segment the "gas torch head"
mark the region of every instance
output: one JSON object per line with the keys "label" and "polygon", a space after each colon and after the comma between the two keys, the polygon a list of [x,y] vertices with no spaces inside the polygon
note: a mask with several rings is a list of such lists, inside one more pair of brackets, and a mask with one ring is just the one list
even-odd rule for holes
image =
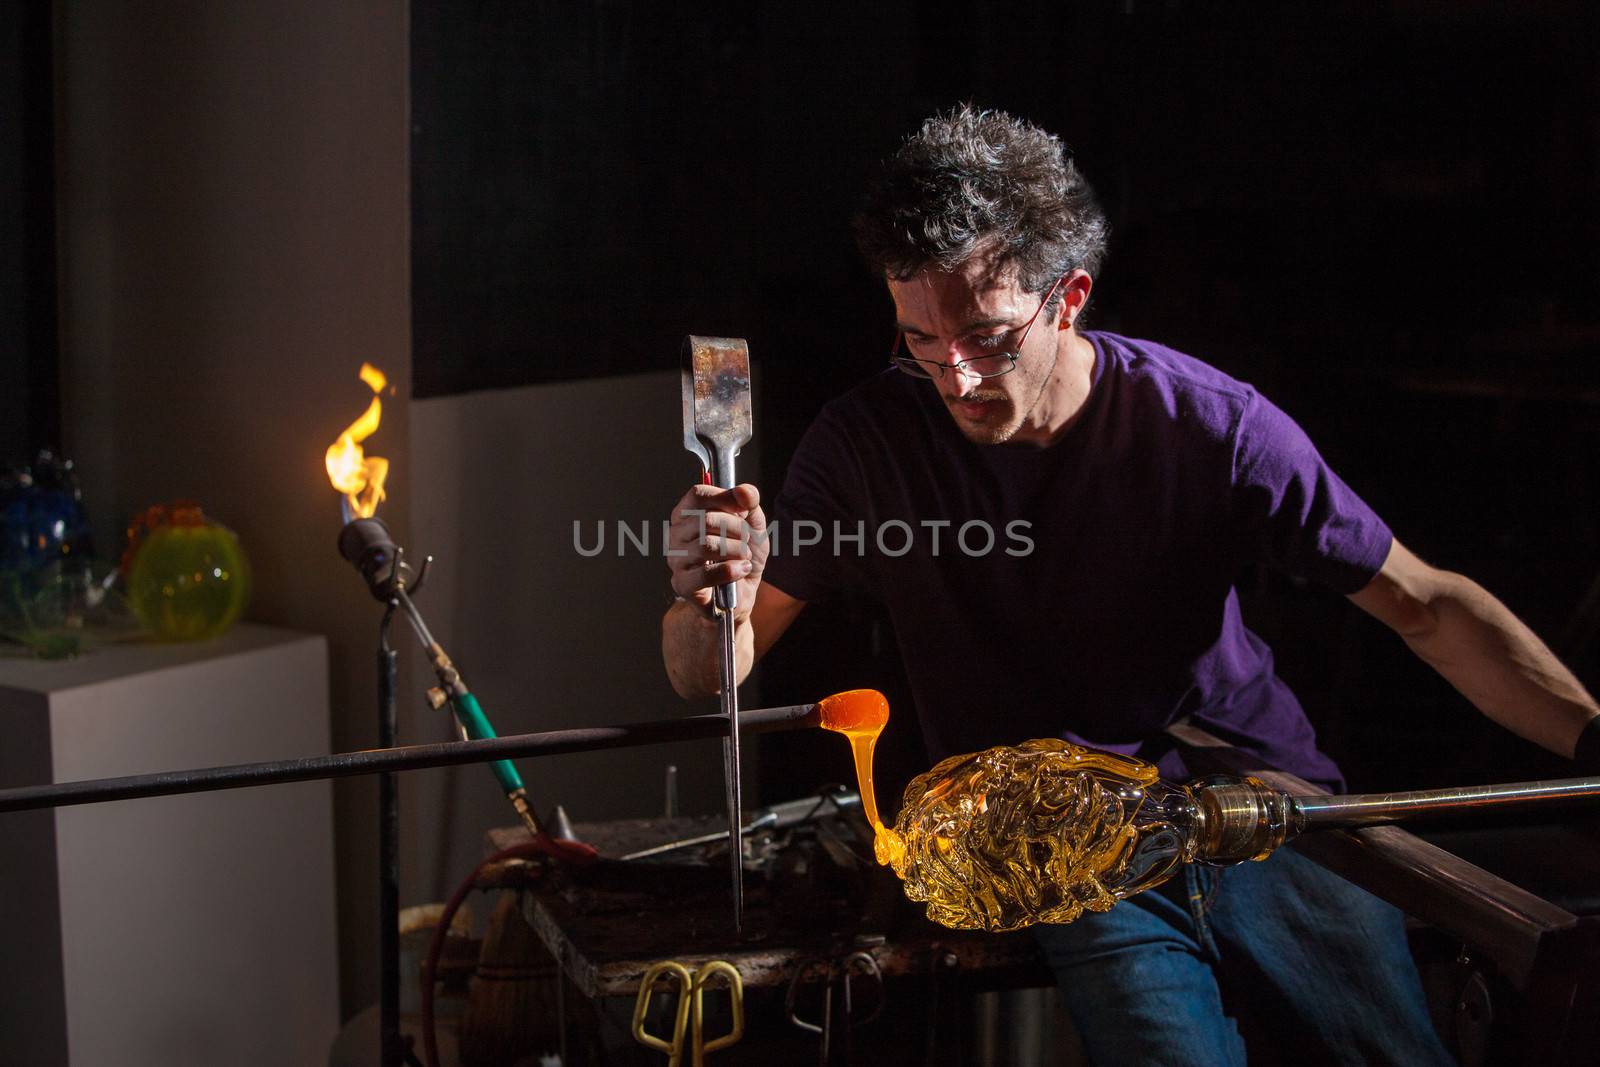
{"label": "gas torch head", "polygon": [[341,555],[356,567],[375,598],[384,603],[391,601],[402,586],[404,566],[400,564],[399,550],[385,524],[377,518],[360,518],[349,522],[341,529],[338,540],[338,548]]}

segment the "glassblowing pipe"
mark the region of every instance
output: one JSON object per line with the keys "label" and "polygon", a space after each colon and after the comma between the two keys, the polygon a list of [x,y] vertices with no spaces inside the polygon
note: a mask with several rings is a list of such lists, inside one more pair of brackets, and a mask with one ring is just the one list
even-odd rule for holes
{"label": "glassblowing pipe", "polygon": [[[166,795],[170,795],[530,757],[539,757],[727,736],[728,722],[720,713],[682,718],[504,736],[488,740],[460,741],[367,750],[305,758],[24,787],[0,790],[0,813]],[[814,703],[740,711],[740,730],[749,733],[765,733],[818,726],[819,717]]]}
{"label": "glassblowing pipe", "polygon": [[1376,794],[1290,796],[1253,778],[1211,778],[1193,784],[1190,790],[1200,810],[1198,861],[1223,865],[1264,856],[1285,842],[1311,830],[1379,825],[1440,814],[1514,809],[1539,804],[1600,800],[1600,777],[1444,788]]}

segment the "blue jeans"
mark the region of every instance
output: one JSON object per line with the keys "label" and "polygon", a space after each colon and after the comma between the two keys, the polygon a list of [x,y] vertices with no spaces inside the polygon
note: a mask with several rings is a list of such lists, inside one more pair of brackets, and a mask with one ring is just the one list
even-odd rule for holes
{"label": "blue jeans", "polygon": [[1454,1063],[1431,1026],[1416,969],[1408,952],[1399,911],[1286,848],[1265,861],[1220,869],[1191,865],[1164,885],[1125,900],[1105,914],[1086,915],[1072,924],[1035,926],[1069,1012],[1095,1067],[1144,1065],[1212,1067],[1246,1064],[1246,1049],[1235,1016],[1244,1023],[1254,1051],[1297,1064],[1391,1064],[1421,1067]]}

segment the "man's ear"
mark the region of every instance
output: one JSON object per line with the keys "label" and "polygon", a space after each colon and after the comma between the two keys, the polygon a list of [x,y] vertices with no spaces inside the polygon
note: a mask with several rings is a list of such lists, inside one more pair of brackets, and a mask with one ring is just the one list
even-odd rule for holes
{"label": "man's ear", "polygon": [[1057,329],[1066,330],[1071,328],[1077,316],[1087,303],[1093,287],[1093,278],[1086,270],[1078,269],[1070,273],[1061,284],[1063,300]]}

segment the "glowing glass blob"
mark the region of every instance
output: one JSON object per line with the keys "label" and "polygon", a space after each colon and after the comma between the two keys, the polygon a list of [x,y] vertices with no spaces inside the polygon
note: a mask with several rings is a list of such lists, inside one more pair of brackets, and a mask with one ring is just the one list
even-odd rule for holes
{"label": "glowing glass blob", "polygon": [[885,827],[878,816],[871,774],[872,751],[889,714],[886,699],[872,690],[857,690],[821,701],[822,727],[844,734],[852,745],[864,810],[874,829],[877,861],[894,869],[910,899],[925,902],[929,918],[947,927],[1007,932],[1039,922],[1068,923],[1087,911],[1106,911],[1122,898],[1161,883],[1196,854],[1198,811],[1188,791],[1160,783],[1155,767],[1137,759],[1085,749],[1053,738],[949,758],[909,783],[894,828]]}

